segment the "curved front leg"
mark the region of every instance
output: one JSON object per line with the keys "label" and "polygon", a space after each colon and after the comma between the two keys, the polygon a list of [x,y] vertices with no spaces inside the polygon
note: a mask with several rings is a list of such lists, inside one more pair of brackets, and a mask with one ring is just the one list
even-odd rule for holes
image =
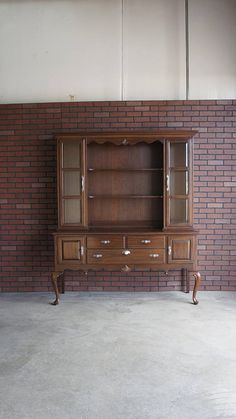
{"label": "curved front leg", "polygon": [[193,304],[196,305],[198,304],[198,301],[196,297],[197,293],[198,290],[201,282],[201,277],[200,272],[196,272],[198,273],[194,273],[193,275],[195,279],[195,281],[194,286],[192,300],[193,298]]}
{"label": "curved front leg", "polygon": [[62,272],[52,272],[51,277],[52,283],[56,298],[54,302],[51,303],[51,305],[57,305],[59,304],[60,296],[58,286],[58,277],[64,273]]}

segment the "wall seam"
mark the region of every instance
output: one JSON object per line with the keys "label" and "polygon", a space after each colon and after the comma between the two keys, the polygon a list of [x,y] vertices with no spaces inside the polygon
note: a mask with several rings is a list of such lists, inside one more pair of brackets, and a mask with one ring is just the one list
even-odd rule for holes
{"label": "wall seam", "polygon": [[121,99],[123,102],[125,97],[124,84],[124,0],[121,0]]}
{"label": "wall seam", "polygon": [[185,0],[185,54],[186,78],[186,100],[190,99],[189,98],[189,7],[188,0]]}

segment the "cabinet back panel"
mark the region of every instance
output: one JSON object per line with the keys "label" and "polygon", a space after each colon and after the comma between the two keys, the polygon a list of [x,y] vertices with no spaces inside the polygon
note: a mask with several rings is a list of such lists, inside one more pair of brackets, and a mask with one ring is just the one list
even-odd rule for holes
{"label": "cabinet back panel", "polygon": [[163,168],[163,145],[158,141],[151,144],[140,143],[133,145],[116,145],[109,143],[100,144],[92,143],[88,145],[88,168],[97,168],[102,169],[106,168],[115,169],[124,169],[131,168],[135,169],[150,168]]}
{"label": "cabinet back panel", "polygon": [[163,228],[163,204],[162,199],[142,198],[135,199],[129,198],[95,198],[93,199],[89,199],[88,209],[89,217],[89,226],[127,226],[125,227],[137,225],[139,228],[147,226],[150,227]]}
{"label": "cabinet back panel", "polygon": [[100,172],[95,171],[89,173],[88,184],[89,195],[124,195],[162,195],[163,176],[161,171],[155,172],[124,172],[119,171],[117,172],[108,171]]}

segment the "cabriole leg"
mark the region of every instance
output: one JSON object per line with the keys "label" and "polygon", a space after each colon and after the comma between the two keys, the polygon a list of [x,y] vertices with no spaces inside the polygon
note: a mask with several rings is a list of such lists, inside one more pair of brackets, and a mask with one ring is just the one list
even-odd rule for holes
{"label": "cabriole leg", "polygon": [[54,305],[58,305],[59,304],[60,296],[58,286],[58,277],[62,274],[64,273],[62,272],[52,272],[51,277],[52,283],[56,298],[54,302],[50,304]]}
{"label": "cabriole leg", "polygon": [[199,272],[195,273],[193,275],[195,279],[194,287],[193,291],[193,295],[192,300],[193,298],[193,304],[196,305],[198,304],[198,301],[196,297],[197,293],[198,290],[201,282],[201,276]]}

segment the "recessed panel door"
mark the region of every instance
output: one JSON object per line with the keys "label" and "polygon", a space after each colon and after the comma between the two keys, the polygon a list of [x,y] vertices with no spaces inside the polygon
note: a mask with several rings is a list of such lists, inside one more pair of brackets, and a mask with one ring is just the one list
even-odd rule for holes
{"label": "recessed panel door", "polygon": [[193,262],[193,258],[195,246],[195,237],[191,236],[169,236],[168,239],[168,263],[182,264],[183,263],[189,263]]}
{"label": "recessed panel door", "polygon": [[58,263],[61,264],[69,264],[78,265],[84,262],[85,247],[84,246],[84,237],[72,236],[67,236],[63,237],[58,237],[57,239],[58,259]]}

